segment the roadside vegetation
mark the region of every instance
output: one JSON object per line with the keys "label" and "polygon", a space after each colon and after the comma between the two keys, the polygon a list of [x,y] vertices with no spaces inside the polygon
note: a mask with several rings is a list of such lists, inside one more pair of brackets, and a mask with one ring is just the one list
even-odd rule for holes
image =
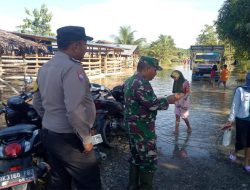
{"label": "roadside vegetation", "polygon": [[250,0],[226,0],[223,5],[219,12],[218,18],[216,22],[215,22],[218,35],[220,39],[226,42],[231,48],[233,52],[234,59],[239,60],[239,72],[244,73],[250,70],[250,13],[249,15],[250,9]]}
{"label": "roadside vegetation", "polygon": [[52,36],[56,35],[51,31],[51,25],[50,23],[52,19],[53,15],[48,9],[46,5],[44,4],[42,5],[41,5],[40,9],[35,9],[32,11],[25,8],[25,12],[27,15],[27,17],[23,19],[23,23],[18,26],[17,27],[18,31],[22,33],[39,35],[46,36]]}
{"label": "roadside vegetation", "polygon": [[[196,39],[196,45],[224,45],[225,49],[224,57],[227,64],[232,65],[236,59],[238,62],[238,72],[245,73],[250,69],[250,0],[226,0],[221,8],[218,12],[218,17],[216,21],[214,21],[214,25],[205,25]],[[153,56],[160,60],[162,66],[167,67],[180,62],[180,61],[189,57],[189,49],[184,49],[176,47],[174,40],[171,35],[165,34],[160,34],[157,40],[151,42],[147,42],[147,38],[142,37],[136,40],[134,35],[136,31],[131,28],[131,26],[121,26],[117,35],[112,35],[113,43],[134,45],[138,45],[140,55],[148,55]],[[52,32],[50,23],[53,18],[53,14],[48,9],[44,3],[39,9],[35,9],[32,11],[25,8],[25,12],[28,17],[23,19],[23,23],[17,26],[18,32],[40,35],[55,36]]]}
{"label": "roadside vegetation", "polygon": [[[125,44],[132,45],[138,45],[139,53],[141,55],[149,55],[153,56],[157,58],[161,61],[162,66],[170,65],[176,63],[180,62],[184,58],[189,57],[188,50],[175,47],[174,39],[169,35],[165,35],[161,34],[156,41],[151,42],[147,44],[147,39],[142,37],[136,40],[134,35],[136,31],[131,28],[131,26],[120,26],[119,31],[117,35],[110,35],[113,39],[113,43]],[[29,10],[25,8],[25,12],[27,17],[23,19],[23,23],[20,24],[17,28],[18,32],[38,35],[47,36],[56,36],[52,32],[50,23],[53,18],[53,13],[49,11],[49,10],[44,3],[39,9]]]}
{"label": "roadside vegetation", "polygon": [[188,57],[188,51],[184,49],[176,48],[174,41],[174,39],[169,35],[165,35],[161,34],[156,41],[150,42],[152,43],[147,43],[147,39],[145,38],[140,38],[135,40],[134,35],[135,31],[131,29],[131,26],[121,26],[118,35],[112,35],[113,38],[115,43],[126,44],[134,45],[138,45],[139,49],[139,54],[143,55],[147,55],[155,57],[160,60],[162,66],[170,65],[174,63],[178,62],[185,57]]}

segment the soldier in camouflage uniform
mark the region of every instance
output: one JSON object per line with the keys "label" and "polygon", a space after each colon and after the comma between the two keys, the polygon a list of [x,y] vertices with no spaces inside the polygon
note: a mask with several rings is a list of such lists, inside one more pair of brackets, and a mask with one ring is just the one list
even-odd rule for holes
{"label": "soldier in camouflage uniform", "polygon": [[174,103],[174,97],[172,96],[161,98],[157,98],[149,82],[151,80],[156,76],[156,70],[162,70],[157,59],[150,57],[142,56],[139,61],[137,68],[137,73],[135,74],[126,81],[124,86],[125,106],[125,124],[128,128],[130,144],[131,156],[130,160],[129,183],[129,189],[131,190],[140,188],[145,190],[149,189],[153,189],[153,176],[156,169],[157,161],[156,139],[155,128],[155,121],[157,113],[157,110],[166,110],[170,103]]}

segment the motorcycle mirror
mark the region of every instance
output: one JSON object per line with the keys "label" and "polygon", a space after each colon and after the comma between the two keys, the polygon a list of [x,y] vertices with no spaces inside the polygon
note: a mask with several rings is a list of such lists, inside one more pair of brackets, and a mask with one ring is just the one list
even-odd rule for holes
{"label": "motorcycle mirror", "polygon": [[24,76],[24,83],[27,84],[31,84],[33,82],[33,78],[30,76]]}
{"label": "motorcycle mirror", "polygon": [[103,91],[106,89],[104,88],[106,87],[102,86],[99,88]]}

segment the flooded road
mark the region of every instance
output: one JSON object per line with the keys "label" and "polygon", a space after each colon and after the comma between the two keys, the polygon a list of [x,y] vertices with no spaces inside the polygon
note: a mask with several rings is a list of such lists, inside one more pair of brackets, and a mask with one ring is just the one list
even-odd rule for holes
{"label": "flooded road", "polygon": [[[228,152],[233,149],[233,145],[226,147],[221,146],[222,138],[222,133],[220,128],[227,120],[230,110],[233,93],[236,86],[235,79],[232,75],[228,84],[229,88],[224,91],[222,86],[218,89],[213,89],[207,81],[199,81],[191,82],[191,97],[190,120],[191,126],[193,130],[191,134],[187,134],[184,120],[180,124],[180,132],[178,136],[173,134],[175,124],[174,105],[170,105],[169,109],[165,111],[159,111],[157,117],[156,124],[157,142],[159,158],[159,166],[155,176],[155,189],[165,190],[166,189],[216,189],[250,189],[250,176],[246,172],[242,170],[242,155],[234,165],[228,161],[227,156]],[[154,90],[157,96],[163,96],[170,95],[172,90],[173,81],[170,77],[171,70],[162,70],[151,83]],[[111,77],[105,79],[105,83],[100,82],[110,88],[123,82],[128,76],[121,77]],[[191,81],[191,72],[188,67],[181,66],[174,68],[179,70],[184,74],[185,78]],[[120,182],[125,181],[123,185],[118,185],[114,188],[110,187],[106,189],[125,189],[127,179],[123,176],[118,179]]]}
{"label": "flooded road", "polygon": [[[222,138],[222,133],[220,129],[227,119],[230,109],[234,89],[237,85],[235,82],[235,77],[231,75],[228,87],[224,92],[222,85],[219,89],[212,89],[207,81],[199,81],[191,82],[191,96],[190,123],[193,130],[191,134],[187,134],[184,120],[180,124],[180,132],[178,136],[173,134],[175,122],[174,105],[170,105],[168,110],[158,112],[156,123],[157,142],[158,150],[158,169],[155,175],[154,182],[154,189],[159,190],[218,190],[222,189],[237,190],[250,190],[250,174],[246,173],[242,168],[243,157],[240,155],[236,163],[231,163],[227,158],[228,152],[233,149],[233,144],[227,147],[221,146]],[[103,190],[125,190],[128,183],[128,167],[129,147],[127,141],[120,143],[118,147],[105,150],[108,156],[107,160],[101,162],[101,174],[103,186]],[[171,95],[172,91],[173,80],[169,77],[173,69],[160,71],[151,83],[157,97]],[[127,75],[121,76],[114,76],[89,81],[104,85],[109,88],[122,84],[133,73],[127,73]],[[184,74],[185,78],[191,81],[191,72],[188,67],[184,67],[181,65],[174,68],[179,70]]]}
{"label": "flooded road", "polygon": [[[175,124],[174,105],[170,105],[170,108],[166,111],[160,111],[157,116],[157,122],[156,120],[158,139],[158,145],[163,155],[171,155],[178,144],[181,150],[184,146],[188,157],[208,157],[212,151],[216,151],[215,145],[220,144],[221,139],[217,131],[226,120],[231,103],[232,94],[232,90],[213,90],[207,81],[196,81],[191,83],[191,98],[190,121],[193,131],[189,136],[187,136],[186,127],[184,121],[181,121],[180,126],[180,132],[177,138],[173,133]],[[165,94],[171,94],[173,80],[169,77],[170,73],[166,70],[152,82],[157,95],[161,96]],[[182,67],[176,68],[183,72],[185,78],[191,81],[191,70]]]}
{"label": "flooded road", "polygon": [[[159,111],[157,117],[156,124],[157,128],[156,130],[158,138],[158,144],[160,152],[164,155],[169,156],[174,148],[177,140],[179,145],[185,144],[186,150],[190,157],[207,157],[211,151],[214,151],[214,146],[221,140],[216,133],[223,123],[226,121],[231,103],[232,93],[232,86],[224,92],[223,88],[214,90],[210,86],[207,81],[196,81],[191,83],[191,98],[190,121],[193,131],[189,136],[187,136],[185,123],[181,120],[180,127],[180,132],[177,139],[173,133],[175,124],[174,105],[170,105],[169,109],[165,111]],[[152,86],[155,92],[158,97],[169,95],[172,93],[172,89],[173,81],[170,76],[172,70],[162,70],[151,82]],[[119,76],[107,77],[104,79],[94,80],[91,82],[96,82],[111,88],[116,85],[122,84],[127,77],[132,75],[127,76]],[[191,70],[187,67],[181,66],[174,68],[181,71],[187,80],[191,81]]]}

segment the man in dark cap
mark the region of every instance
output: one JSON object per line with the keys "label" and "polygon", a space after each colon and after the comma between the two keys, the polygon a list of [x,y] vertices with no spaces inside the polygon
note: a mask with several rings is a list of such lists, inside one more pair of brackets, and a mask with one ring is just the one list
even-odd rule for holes
{"label": "man in dark cap", "polygon": [[37,81],[38,83],[38,91],[35,95],[34,100],[34,106],[39,114],[43,118],[42,122],[43,126],[42,135],[42,139],[51,169],[51,180],[50,189],[67,190],[71,189],[72,181],[76,189],[101,189],[100,174],[98,163],[93,150],[92,140],[90,130],[94,122],[96,112],[94,103],[91,96],[89,80],[84,71],[80,62],[83,58],[86,51],[86,44],[88,40],[92,40],[94,38],[86,36],[84,27],[74,26],[65,26],[57,30],[57,43],[59,51],[55,55],[50,61],[42,66],[38,73]]}
{"label": "man in dark cap", "polygon": [[139,61],[137,68],[137,73],[131,77],[126,81],[124,86],[125,108],[125,124],[128,129],[129,134],[131,157],[130,161],[129,178],[129,185],[128,189],[131,190],[143,189],[144,190],[153,190],[153,176],[156,169],[157,159],[156,145],[155,122],[157,110],[164,110],[168,109],[169,104],[173,104],[175,101],[175,97],[172,95],[167,97],[157,98],[153,90],[149,81],[153,79],[156,75],[157,71],[162,69],[159,65],[158,60],[152,57],[142,56]]}

